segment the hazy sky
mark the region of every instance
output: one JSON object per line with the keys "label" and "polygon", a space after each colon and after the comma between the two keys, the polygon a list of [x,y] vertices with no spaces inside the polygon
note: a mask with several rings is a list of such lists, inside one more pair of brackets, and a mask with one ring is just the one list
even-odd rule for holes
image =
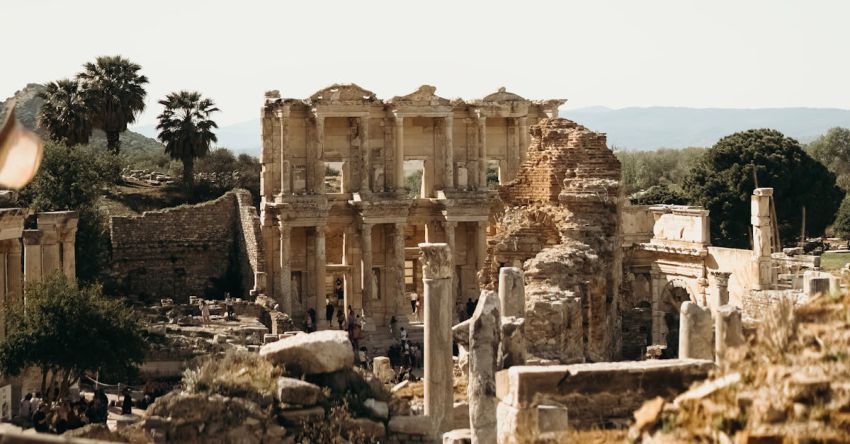
{"label": "hazy sky", "polygon": [[478,98],[502,86],[527,98],[568,98],[567,108],[600,105],[615,107],[663,105],[703,107],[773,107],[796,106],[850,108],[850,25],[850,2],[841,0],[737,0],[505,1],[308,1],[227,1],[147,0],[141,1],[3,0],[0,9],[5,52],[0,67],[0,99],[31,82],[44,82],[73,75],[84,62],[106,54],[121,54],[140,64],[150,80],[148,106],[138,124],[152,124],[161,107],[155,102],[171,90],[194,89],[213,98],[221,107],[220,125],[257,118],[265,90],[279,89],[284,96],[302,98],[333,82],[355,82],[384,98],[411,92],[422,83],[434,84],[442,97]]}

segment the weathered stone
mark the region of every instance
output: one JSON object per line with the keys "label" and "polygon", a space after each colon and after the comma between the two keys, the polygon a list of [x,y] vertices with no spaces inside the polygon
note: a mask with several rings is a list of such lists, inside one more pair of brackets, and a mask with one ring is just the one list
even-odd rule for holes
{"label": "weathered stone", "polygon": [[381,356],[373,358],[373,365],[372,370],[374,374],[382,383],[387,384],[391,382],[395,378],[395,373],[392,368],[390,360],[388,357]]}
{"label": "weathered stone", "polygon": [[472,437],[471,430],[463,428],[464,429],[455,429],[449,432],[444,433],[442,439],[442,444],[470,444],[472,441]]}
{"label": "weathered stone", "polygon": [[293,336],[261,346],[260,355],[277,365],[297,368],[305,374],[328,373],[351,367],[354,361],[354,353],[345,331],[326,330],[308,334]]}
{"label": "weathered stone", "polygon": [[453,429],[467,429],[470,425],[470,411],[469,402],[463,401],[454,402],[453,409],[453,418],[452,423]]}
{"label": "weathered stone", "polygon": [[687,301],[682,303],[680,313],[679,348],[679,359],[713,359],[713,341],[711,311],[707,308],[704,309],[691,302]]}
{"label": "weathered stone", "polygon": [[499,349],[498,353],[497,368],[500,370],[508,368],[515,365],[524,365],[526,358],[526,344],[524,332],[525,319],[514,317],[501,317]]}
{"label": "weathered stone", "polygon": [[363,402],[363,407],[369,411],[370,415],[376,418],[381,419],[385,419],[389,418],[389,406],[387,402],[379,401],[372,399],[368,399]]}
{"label": "weathered stone", "polygon": [[342,427],[343,431],[346,435],[350,435],[353,433],[362,434],[373,439],[383,439],[386,435],[386,428],[384,423],[371,420],[367,418],[351,418],[346,419]]}
{"label": "weathered stone", "polygon": [[391,433],[401,433],[419,435],[430,436],[433,432],[433,418],[426,416],[393,416],[388,423],[388,428]]}
{"label": "weathered stone", "polygon": [[301,425],[306,422],[320,420],[323,418],[325,413],[323,407],[308,407],[310,408],[292,409],[286,409],[279,412],[278,417],[283,421],[285,425]]}
{"label": "weathered stone", "polygon": [[495,376],[499,346],[500,317],[499,312],[500,301],[496,293],[484,290],[481,294],[476,308],[471,318],[470,333],[470,362],[468,394],[470,413],[470,427],[472,431],[472,444],[483,443],[490,443],[496,440],[496,386]]}
{"label": "weathered stone", "polygon": [[735,306],[727,305],[723,305],[716,309],[714,330],[715,334],[715,354],[718,363],[721,363],[726,352],[727,348],[740,346],[745,343],[742,329],[741,310]]}
{"label": "weathered stone", "polygon": [[513,267],[502,267],[499,271],[499,279],[498,292],[500,303],[500,312],[502,316],[523,317],[525,314],[525,287],[523,271],[519,268]]}
{"label": "weathered stone", "polygon": [[277,390],[276,394],[279,401],[283,403],[295,405],[310,406],[314,405],[324,398],[321,388],[313,384],[296,379],[286,377],[282,377],[277,379]]}
{"label": "weathered stone", "polygon": [[425,301],[425,415],[433,419],[434,433],[438,436],[451,429],[451,413],[453,398],[452,323],[452,271],[451,252],[448,244],[434,244],[424,243],[419,245],[422,257]]}

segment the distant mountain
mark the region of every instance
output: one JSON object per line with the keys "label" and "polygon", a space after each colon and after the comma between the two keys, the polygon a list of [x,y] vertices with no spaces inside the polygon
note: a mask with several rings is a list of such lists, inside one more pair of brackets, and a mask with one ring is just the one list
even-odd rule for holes
{"label": "distant mountain", "polygon": [[[23,89],[18,91],[11,97],[0,103],[0,116],[5,116],[7,107],[13,98],[17,101],[16,117],[24,126],[45,136],[44,132],[37,127],[37,115],[44,100],[37,97],[38,93],[44,90],[43,85],[33,83],[26,85]],[[129,130],[121,134],[121,153],[131,153],[139,151],[163,151],[163,146],[156,140],[137,133]],[[106,148],[106,134],[99,130],[95,130],[92,135],[90,145]]]}
{"label": "distant mountain", "polygon": [[[850,127],[850,110],[825,108],[779,108],[745,109],[663,107],[636,107],[615,109],[599,106],[575,109],[561,108],[560,116],[573,120],[595,131],[607,133],[609,146],[627,150],[648,150],[660,148],[681,148],[695,146],[711,146],[720,138],[738,131],[756,128],[774,128],[805,144],[835,126]],[[218,146],[226,147],[236,152],[242,152],[258,156],[261,144],[261,127],[259,119],[221,126],[216,133],[219,139]],[[133,130],[150,137],[155,137],[154,125],[133,128]]]}
{"label": "distant mountain", "polygon": [[850,127],[850,110],[826,108],[780,108],[746,109],[654,107],[612,109],[603,107],[590,107],[577,109],[561,108],[560,116],[573,120],[593,130],[607,133],[609,146],[627,150],[649,150],[659,148],[679,148],[691,146],[711,146],[720,138],[738,131],[756,128],[773,128],[805,144],[835,126]]}

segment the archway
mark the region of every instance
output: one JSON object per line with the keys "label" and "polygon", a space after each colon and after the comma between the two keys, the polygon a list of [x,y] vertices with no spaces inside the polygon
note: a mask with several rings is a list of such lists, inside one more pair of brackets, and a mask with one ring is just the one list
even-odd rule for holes
{"label": "archway", "polygon": [[679,339],[680,308],[683,302],[692,300],[686,283],[681,280],[672,280],[663,289],[658,309],[663,313],[662,326],[667,346],[662,356],[664,359],[674,359],[678,357]]}

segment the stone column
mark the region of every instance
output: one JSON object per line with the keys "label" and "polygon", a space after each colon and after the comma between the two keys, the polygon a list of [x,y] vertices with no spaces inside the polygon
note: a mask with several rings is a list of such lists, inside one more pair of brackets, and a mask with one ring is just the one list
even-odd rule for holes
{"label": "stone column", "polygon": [[323,305],[326,289],[325,291],[326,284],[325,280],[326,276],[326,257],[325,226],[320,225],[315,227],[315,298],[312,305],[308,308],[315,308],[318,312],[318,308]]}
{"label": "stone column", "polygon": [[361,232],[360,236],[361,248],[362,272],[361,281],[363,308],[368,311],[374,293],[371,276],[372,270],[372,232],[373,224],[362,223],[361,226]]}
{"label": "stone column", "polygon": [[42,249],[41,242],[42,232],[39,230],[23,230],[24,256],[24,276],[25,282],[41,282],[43,271],[42,264]]}
{"label": "stone column", "polygon": [[500,340],[500,302],[498,297],[493,291],[482,291],[474,313],[469,323],[470,328],[469,337],[469,379],[468,391],[470,423],[473,444],[487,444],[496,442],[496,381],[497,359]]}
{"label": "stone column", "polygon": [[314,172],[314,185],[313,194],[324,194],[325,192],[324,188],[325,166],[323,158],[324,146],[324,116],[316,116],[316,138]]}
{"label": "stone column", "polygon": [[42,273],[45,275],[54,273],[62,270],[61,259],[61,255],[58,234],[54,231],[50,232],[44,232],[44,235],[42,239]]}
{"label": "stone column", "polygon": [[444,168],[443,189],[450,189],[454,188],[454,171],[453,148],[453,125],[454,115],[444,118],[443,130],[444,128],[444,136],[443,140],[444,144],[445,163]]}
{"label": "stone column", "polygon": [[279,258],[280,264],[280,274],[279,278],[281,294],[276,298],[281,305],[281,311],[293,316],[293,303],[291,283],[291,226],[281,219],[278,220],[280,236],[280,254]]}
{"label": "stone column", "polygon": [[[452,255],[452,264],[456,264],[457,262],[456,258],[455,237],[457,222],[451,221],[445,221],[443,227],[443,232],[444,230],[446,244],[448,245]],[[452,296],[453,304],[457,302],[460,296],[458,293],[458,279],[456,267],[452,266],[452,279],[453,283],[452,290]]]}
{"label": "stone column", "polygon": [[719,271],[709,271],[709,286],[708,305],[713,313],[715,313],[719,307],[729,303],[729,298],[728,283],[731,273]]}
{"label": "stone column", "polygon": [[679,354],[679,359],[700,359],[713,360],[713,348],[712,322],[711,313],[708,308],[701,308],[697,304],[690,302],[683,302],[680,311]]}
{"label": "stone column", "polygon": [[393,241],[394,262],[393,267],[395,273],[394,277],[395,287],[394,291],[389,294],[387,307],[391,313],[395,313],[398,309],[398,300],[404,299],[405,287],[404,275],[405,263],[405,252],[404,223],[398,222],[394,224]]}
{"label": "stone column", "polygon": [[487,235],[486,230],[489,222],[482,221],[477,222],[476,238],[476,242],[475,246],[476,250],[476,271],[479,273],[484,266],[487,253]]}
{"label": "stone column", "polygon": [[369,116],[361,116],[359,123],[360,151],[361,153],[360,194],[362,195],[371,193],[370,182],[370,154],[371,156],[369,138]]}
{"label": "stone column", "polygon": [[769,289],[772,282],[771,258],[774,230],[771,220],[770,202],[772,198],[773,192],[773,188],[758,188],[754,190],[751,200],[751,223],[753,227],[753,258],[756,263],[757,271],[757,279],[754,285],[754,289]]}
{"label": "stone column", "polygon": [[284,107],[280,112],[279,116],[281,130],[280,139],[281,153],[280,151],[281,165],[281,185],[280,187],[282,196],[291,194],[291,181],[290,177],[291,171],[291,164],[289,160],[289,117],[290,111],[288,107]]}
{"label": "stone column", "polygon": [[22,250],[21,241],[17,239],[12,239],[8,250],[6,265],[7,287],[7,301],[11,301],[16,304],[23,304],[23,279]]}
{"label": "stone column", "polygon": [[395,191],[400,192],[404,189],[405,184],[404,171],[404,118],[400,116],[395,116],[394,121],[395,136],[394,137],[395,142],[394,161],[394,171]]}
{"label": "stone column", "polygon": [[67,279],[68,279],[72,282],[76,282],[76,263],[75,244],[77,229],[77,219],[72,219],[67,221],[60,238],[61,244],[62,266],[62,270]]}
{"label": "stone column", "polygon": [[498,290],[502,315],[507,316],[524,317],[525,311],[524,276],[522,269],[514,267],[502,267],[499,272],[499,277]]}
{"label": "stone column", "polygon": [[480,116],[477,118],[478,124],[477,126],[478,130],[478,147],[479,169],[479,183],[478,185],[479,189],[487,189],[487,176],[488,162],[486,152],[486,117]]}
{"label": "stone column", "polygon": [[[10,308],[11,302],[6,291],[6,277],[5,273],[0,273],[0,338],[6,338],[6,325],[7,313]],[[5,270],[7,266],[7,255],[5,251],[0,253],[0,270]],[[0,241],[0,242],[5,250],[8,245],[8,241]]]}
{"label": "stone column", "polygon": [[742,330],[741,312],[739,308],[729,305],[723,305],[717,308],[714,327],[715,335],[715,356],[718,366],[722,363],[727,348],[741,346],[745,341]]}
{"label": "stone column", "polygon": [[451,253],[447,244],[419,243],[423,264],[424,303],[425,311],[425,371],[424,375],[425,385],[424,391],[425,415],[431,417],[434,429],[434,435],[438,436],[451,429],[453,402],[452,325],[451,276],[452,268]]}
{"label": "stone column", "polygon": [[519,148],[520,163],[524,162],[527,154],[528,144],[529,144],[528,140],[529,130],[527,121],[527,117],[520,117],[516,120],[518,121],[519,139]]}

